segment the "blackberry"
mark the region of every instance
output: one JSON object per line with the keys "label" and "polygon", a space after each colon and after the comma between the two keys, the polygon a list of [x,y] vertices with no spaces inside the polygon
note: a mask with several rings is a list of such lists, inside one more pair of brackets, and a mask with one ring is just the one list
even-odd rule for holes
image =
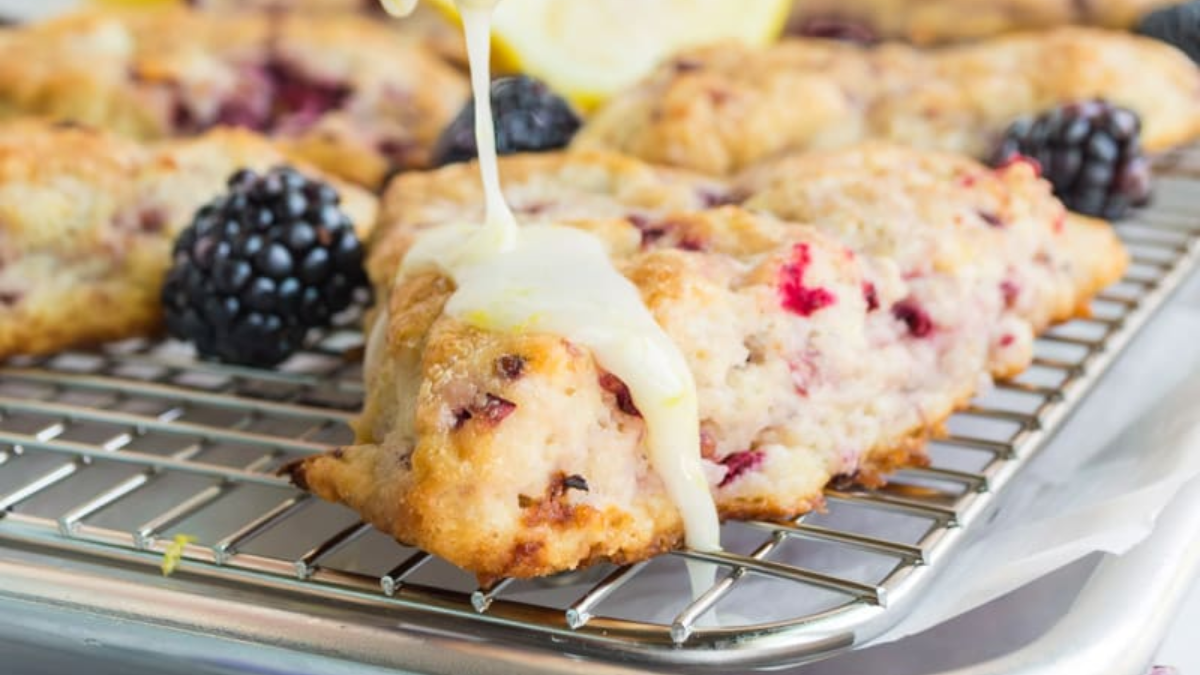
{"label": "blackberry", "polygon": [[[582,123],[580,118],[565,100],[554,93],[543,83],[531,77],[522,75],[494,80],[491,84],[490,93],[498,155],[503,155],[521,152],[540,152],[566,147]],[[440,135],[433,152],[433,161],[437,166],[474,159],[477,155],[474,128],[474,101],[470,100]]]}
{"label": "blackberry", "polygon": [[243,168],[228,179],[228,191],[196,211],[192,224],[181,233],[174,244],[173,262],[162,291],[167,328],[172,337],[193,342],[200,356],[232,363],[264,367],[278,364],[301,347],[309,329],[330,325],[334,315],[367,298],[369,291],[362,263],[363,251],[349,218],[339,207],[340,197],[330,185],[309,179],[290,167],[277,167],[261,175]]}
{"label": "blackberry", "polygon": [[1136,29],[1140,34],[1157,39],[1177,47],[1188,55],[1194,61],[1200,64],[1200,0],[1194,0],[1158,9],[1148,14],[1142,18]]}
{"label": "blackberry", "polygon": [[1140,120],[1135,112],[1098,100],[1063,105],[1037,117],[1020,119],[1009,127],[992,157],[993,167],[1005,164],[1018,154],[1036,160],[1058,196],[1068,208],[1079,213],[1114,220],[1123,217],[1131,206],[1139,206],[1149,202],[1151,181],[1150,167],[1140,148]]}

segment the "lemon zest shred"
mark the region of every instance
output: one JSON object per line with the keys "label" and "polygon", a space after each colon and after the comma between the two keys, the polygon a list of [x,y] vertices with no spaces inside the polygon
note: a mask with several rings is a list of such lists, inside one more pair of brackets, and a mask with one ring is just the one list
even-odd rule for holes
{"label": "lemon zest shred", "polygon": [[163,576],[170,576],[178,567],[181,564],[184,551],[186,546],[196,541],[196,537],[189,535],[181,534],[177,534],[172,541],[165,549],[161,565],[161,569]]}

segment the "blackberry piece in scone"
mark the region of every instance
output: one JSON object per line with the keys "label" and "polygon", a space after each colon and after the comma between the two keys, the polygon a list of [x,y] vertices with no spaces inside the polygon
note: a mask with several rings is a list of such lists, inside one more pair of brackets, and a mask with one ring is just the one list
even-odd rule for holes
{"label": "blackberry piece in scone", "polygon": [[796,0],[789,22],[789,33],[813,37],[838,36],[872,36],[885,39],[900,39],[922,44],[964,41],[1024,30],[1045,29],[1071,24],[1116,28],[1130,28],[1145,14],[1158,7],[1174,4],[1179,0],[1104,0],[1100,2],[1082,2],[1078,0]]}
{"label": "blackberry piece in scone", "polygon": [[464,76],[422,48],[402,41],[380,22],[350,14],[248,13],[198,12],[177,8],[120,12],[86,12],[9,30],[0,38],[0,115],[36,114],[113,130],[143,140],[194,135],[220,125],[244,127],[266,134],[323,169],[363,185],[376,186],[393,170],[425,166],[437,135],[468,98]]}
{"label": "blackberry piece in scone", "polygon": [[[559,222],[587,230],[604,239],[618,268],[637,286],[649,310],[684,354],[697,385],[704,468],[723,518],[786,518],[820,506],[825,484],[843,474],[873,485],[894,467],[923,461],[923,444],[990,374],[1010,375],[1029,365],[1033,330],[1079,311],[1095,287],[1120,276],[1125,253],[1108,228],[1069,216],[1029,165],[993,171],[972,161],[891,147],[876,146],[766,166],[731,186],[609,155],[582,153],[502,158],[505,188],[523,223]],[[484,581],[549,574],[604,560],[638,561],[682,542],[681,519],[645,456],[643,421],[624,384],[600,368],[589,351],[552,334],[484,332],[442,312],[454,285],[435,273],[394,280],[397,263],[418,232],[432,225],[479,220],[483,202],[473,166],[455,165],[432,173],[403,175],[390,186],[371,264],[385,307],[372,328],[367,352],[367,409],[356,425],[358,444],[290,465],[293,480],[325,499],[345,503],[385,532],[474,572]],[[741,198],[745,206],[720,205]]]}
{"label": "blackberry piece in scone", "polygon": [[1053,31],[1006,36],[970,45],[924,50],[894,44],[868,48],[825,40],[788,40],[760,51],[732,44],[705,48],[678,55],[639,84],[612,99],[589,119],[574,141],[577,148],[610,148],[651,161],[714,174],[729,174],[779,153],[843,147],[869,139],[891,141],[985,158],[1006,127],[1021,116],[1037,114],[1061,104],[1100,98],[1138,113],[1142,121],[1142,143],[1149,152],[1164,149],[1200,136],[1200,70],[1180,51],[1151,39],[1095,29],[1064,28]]}
{"label": "blackberry piece in scone", "polygon": [[[175,237],[192,219],[194,212],[222,190],[228,177],[242,167],[264,169],[289,160],[270,143],[252,133],[232,130],[216,131],[191,139],[146,147],[107,133],[35,122],[21,122],[0,126],[0,310],[0,356],[50,353],[66,348],[158,333],[162,324],[160,293]],[[346,208],[365,237],[375,215],[375,198],[361,190],[335,181]]]}

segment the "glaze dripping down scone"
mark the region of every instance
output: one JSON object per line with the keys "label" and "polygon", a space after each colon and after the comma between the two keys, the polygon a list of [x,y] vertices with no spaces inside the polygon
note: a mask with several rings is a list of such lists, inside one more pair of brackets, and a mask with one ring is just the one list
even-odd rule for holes
{"label": "glaze dripping down scone", "polygon": [[[1078,314],[1093,291],[1118,277],[1126,265],[1123,249],[1105,225],[1070,216],[1027,163],[993,172],[969,160],[886,146],[869,146],[818,157],[785,160],[724,184],[610,155],[583,153],[512,157],[500,160],[506,195],[523,224],[559,223],[585,229],[604,240],[618,269],[636,285],[649,309],[686,358],[697,384],[705,472],[723,518],[786,518],[820,506],[824,485],[841,474],[874,484],[889,468],[922,461],[922,442],[992,374],[1014,374],[1029,364],[1034,329]],[[473,328],[443,312],[453,282],[432,272],[393,282],[400,259],[418,231],[437,224],[480,222],[484,203],[473,165],[463,165],[394,180],[374,239],[372,271],[383,304],[367,348],[367,407],[356,425],[358,444],[292,464],[294,482],[329,500],[345,503],[380,529],[476,573],[483,580],[544,575],[603,560],[636,561],[681,544],[682,520],[645,456],[643,421],[624,384],[600,368],[590,352],[555,335],[493,332]]]}
{"label": "glaze dripping down scone", "polygon": [[704,48],[681,54],[595,112],[576,138],[575,147],[616,150],[648,161],[724,176],[783,152],[839,148],[872,139],[899,142],[921,148],[957,152],[983,159],[1006,127],[1021,116],[1045,112],[1059,103],[1101,98],[1136,111],[1142,119],[1142,141],[1149,150],[1159,150],[1191,140],[1200,134],[1200,71],[1181,51],[1151,39],[1094,29],[1064,28],[1053,31],[1012,35],[974,44],[925,51],[898,44],[867,48],[824,40],[790,39],[760,51],[732,44]]}
{"label": "glaze dripping down scone", "polygon": [[1157,8],[1177,4],[1180,0],[1102,0],[1094,2],[1075,0],[795,0],[790,29],[803,34],[837,35],[851,29],[864,36],[904,39],[921,44],[962,41],[1022,30],[1043,29],[1072,24],[1124,29],[1131,28],[1140,17]]}
{"label": "glaze dripping down scone", "polygon": [[266,133],[327,171],[365,185],[377,186],[391,171],[425,166],[438,134],[468,98],[465,77],[420,46],[400,40],[389,26],[355,14],[243,13],[198,12],[180,9],[85,12],[0,32],[0,117],[34,114],[110,129],[141,140],[194,135],[217,125],[239,126]]}
{"label": "glaze dripping down scone", "polygon": [[[157,332],[162,321],[159,295],[175,236],[188,225],[195,211],[223,191],[227,177],[242,167],[263,170],[288,161],[273,145],[253,133],[233,130],[214,131],[196,138],[145,146],[102,132],[21,121],[0,127],[0,359],[16,354],[40,354]],[[364,237],[375,218],[375,198],[360,189],[338,183],[345,207]]]}

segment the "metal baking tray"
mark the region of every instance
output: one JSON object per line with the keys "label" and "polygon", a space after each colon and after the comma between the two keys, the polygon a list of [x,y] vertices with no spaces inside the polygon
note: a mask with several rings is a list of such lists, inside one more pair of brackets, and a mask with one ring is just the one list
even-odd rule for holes
{"label": "metal baking tray", "polygon": [[[777,668],[822,658],[870,640],[898,621],[970,527],[979,527],[997,495],[1048,441],[1132,338],[1200,260],[1200,147],[1157,157],[1156,203],[1117,227],[1135,261],[1125,278],[1093,301],[1093,316],[1057,327],[1038,340],[1034,368],[982,397],[950,420],[948,436],[932,444],[932,466],[898,472],[881,490],[840,487],[827,490],[828,509],[784,523],[729,523],[724,528],[725,553],[677,552],[632,566],[607,566],[541,581],[504,581],[489,589],[476,588],[472,577],[429,555],[402,547],[359,521],[352,512],[299,493],[274,471],[287,460],[351,440],[347,423],[361,402],[360,334],[334,331],[314,349],[269,372],[197,362],[178,344],[132,341],[94,352],[12,360],[0,374],[0,635],[106,634],[108,640],[147,641],[206,667],[291,662],[290,672],[334,672],[336,664],[369,664],[427,672],[626,672],[629,665],[727,671],[734,668]],[[684,567],[688,559],[717,567],[716,583],[697,597],[690,593]],[[180,533],[193,537],[174,576],[164,579],[158,570],[165,550]],[[746,610],[746,598],[772,597]]]}

